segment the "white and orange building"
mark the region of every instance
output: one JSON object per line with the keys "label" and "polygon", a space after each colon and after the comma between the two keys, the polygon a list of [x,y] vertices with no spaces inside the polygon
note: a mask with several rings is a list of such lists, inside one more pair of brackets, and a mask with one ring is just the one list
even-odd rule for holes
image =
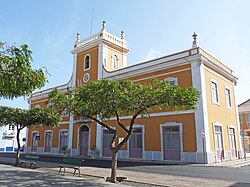
{"label": "white and orange building", "polygon": [[250,99],[248,99],[248,100],[244,102],[239,105],[238,106],[239,118],[241,134],[243,145],[243,147],[246,152],[250,152]]}
{"label": "white and orange building", "polygon": [[[56,88],[63,92],[70,88],[74,88],[90,82],[102,79],[119,80],[129,79],[135,82],[147,82],[153,77],[163,80],[166,79],[173,85],[183,87],[193,87],[199,90],[200,94],[197,110],[191,110],[178,112],[168,111],[164,111],[152,113],[148,118],[138,118],[132,135],[129,141],[123,149],[118,152],[118,158],[128,159],[157,160],[170,160],[197,163],[203,163],[204,161],[208,163],[226,160],[236,159],[241,152],[241,142],[239,136],[239,129],[237,119],[234,88],[236,84],[237,78],[233,75],[233,71],[198,46],[196,40],[196,34],[193,35],[193,43],[192,47],[186,50],[159,58],[136,64],[137,65],[127,66],[127,56],[129,51],[122,31],[121,37],[117,37],[107,32],[105,21],[100,32],[81,41],[79,33],[72,52],[73,56],[73,71],[72,76],[69,82]],[[39,154],[62,154],[61,148],[66,145],[70,156],[90,156],[95,153],[99,157],[111,157],[110,151],[108,148],[111,136],[107,130],[94,122],[87,119],[78,120],[73,117],[64,116],[58,128],[38,127],[34,127],[27,130],[27,152]],[[30,107],[46,107],[46,103],[48,95],[53,88],[32,94],[30,98]],[[125,116],[121,118],[125,124],[131,116]],[[112,118],[107,122],[115,128],[115,122]],[[118,131],[118,138],[124,138],[123,131]],[[37,141],[36,137],[41,137]]]}

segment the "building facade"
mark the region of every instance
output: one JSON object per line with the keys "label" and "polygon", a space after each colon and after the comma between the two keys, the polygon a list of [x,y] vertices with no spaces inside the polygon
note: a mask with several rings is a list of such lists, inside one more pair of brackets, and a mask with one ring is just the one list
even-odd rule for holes
{"label": "building facade", "polygon": [[239,118],[241,133],[240,133],[241,135],[243,147],[244,148],[246,152],[250,152],[250,99],[244,102],[239,105],[238,106]]}
{"label": "building facade", "polygon": [[[146,83],[153,77],[162,80],[168,80],[171,85],[183,87],[193,87],[199,90],[200,94],[197,110],[181,111],[182,112],[165,111],[152,113],[148,118],[138,118],[132,135],[127,144],[118,153],[118,158],[131,159],[180,161],[196,163],[211,162],[234,159],[241,153],[241,144],[239,136],[234,90],[237,79],[233,74],[232,70],[227,67],[215,58],[199,47],[198,47],[195,33],[193,36],[193,43],[192,48],[176,53],[130,66],[127,66],[127,61],[128,47],[122,31],[121,37],[117,37],[111,34],[106,31],[106,23],[103,21],[102,30],[98,33],[81,41],[79,33],[72,52],[73,56],[73,71],[72,76],[69,82],[56,88],[63,92],[70,88],[74,88],[90,82],[102,79],[117,80],[122,80],[129,79],[135,82]],[[30,153],[47,154],[63,154],[62,147],[67,146],[69,155],[73,156],[77,155],[88,156],[95,154],[99,157],[111,157],[111,153],[108,147],[112,136],[108,131],[94,122],[87,119],[76,120],[73,116],[66,116],[62,114],[64,118],[60,123],[58,128],[40,127],[35,127],[28,129],[27,134],[28,141],[27,150]],[[52,88],[32,94],[30,101],[30,107],[46,107],[46,102],[48,95],[52,90]],[[108,123],[115,128],[115,119],[110,118]],[[130,116],[125,116],[121,118],[124,124],[129,120]],[[123,138],[123,131],[118,131],[118,137]],[[38,135],[41,140],[37,140]]]}
{"label": "building facade", "polygon": [[[9,125],[7,126],[0,126],[0,152],[12,152],[16,151],[18,147],[16,137],[17,132],[16,131],[16,127],[13,125]],[[20,140],[21,150],[22,150],[26,143],[26,128],[22,130],[21,129],[20,136]]]}

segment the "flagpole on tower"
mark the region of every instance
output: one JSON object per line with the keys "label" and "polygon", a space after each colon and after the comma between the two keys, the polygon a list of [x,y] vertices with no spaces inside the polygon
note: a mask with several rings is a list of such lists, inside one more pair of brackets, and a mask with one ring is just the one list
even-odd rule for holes
{"label": "flagpole on tower", "polygon": [[90,36],[92,33],[92,28],[93,24],[94,12],[94,8],[92,12],[91,27],[90,30]]}

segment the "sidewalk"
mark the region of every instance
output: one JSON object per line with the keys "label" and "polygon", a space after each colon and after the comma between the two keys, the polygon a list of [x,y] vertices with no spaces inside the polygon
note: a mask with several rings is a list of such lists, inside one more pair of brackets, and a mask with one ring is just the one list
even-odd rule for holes
{"label": "sidewalk", "polygon": [[[180,186],[187,187],[202,186],[206,187],[207,186],[209,187],[214,186],[212,187],[219,186],[238,186],[235,182],[229,181],[217,180],[198,178],[186,177],[180,176],[166,175],[150,173],[142,172],[127,171],[119,170],[118,168],[117,175],[119,177],[127,177],[129,181],[150,184],[153,186]],[[83,166],[82,168],[81,166],[81,175],[88,176],[97,177],[105,179],[105,178],[110,176],[110,169],[105,168],[87,167]],[[37,169],[41,171],[55,173],[53,174],[58,173],[59,168],[58,167],[59,164],[55,163],[47,162],[42,162],[38,161],[37,164],[38,168]],[[12,158],[0,157],[0,163],[10,164],[14,163],[15,158]]]}
{"label": "sidewalk", "polygon": [[245,159],[237,159],[228,161],[224,161],[215,163],[206,164],[205,166],[213,166],[222,167],[226,167],[237,168],[250,165],[250,159],[248,156],[245,161]]}

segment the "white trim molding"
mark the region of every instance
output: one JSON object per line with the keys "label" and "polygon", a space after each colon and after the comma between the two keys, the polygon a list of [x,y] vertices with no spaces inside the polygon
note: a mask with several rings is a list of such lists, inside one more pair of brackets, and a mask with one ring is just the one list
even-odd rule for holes
{"label": "white trim molding", "polygon": [[[140,128],[142,128],[142,158],[140,159],[145,159],[145,154],[144,156],[145,150],[145,129],[144,124],[134,124],[133,127],[133,129]],[[128,154],[128,158],[130,158],[129,155],[129,145],[130,137],[127,142],[127,148]],[[129,126],[127,126],[127,128],[128,130]]]}
{"label": "white trim molding", "polygon": [[[226,108],[231,109],[232,107],[232,93],[231,89],[227,86],[225,86],[225,100]],[[227,89],[229,92],[229,101],[230,105],[228,105],[227,100],[227,94],[228,96]]]}
{"label": "white trim molding", "polygon": [[[53,130],[45,130],[44,133],[44,144],[43,148],[44,146],[43,153],[46,154],[51,154],[53,146]],[[50,152],[45,152],[46,142],[46,134],[47,132],[51,132],[52,133],[51,136],[51,145]]]}
{"label": "white trim molding", "polygon": [[[91,55],[90,54],[86,54],[84,57],[84,61],[83,68],[84,71],[90,70],[91,64]],[[86,64],[86,58],[89,57],[89,67],[87,68],[85,68]]]}
{"label": "white trim molding", "polygon": [[[223,125],[221,123],[217,122],[213,122],[212,124],[213,128],[213,134],[214,138],[212,139],[214,139],[213,144],[214,142],[215,157],[216,155],[215,159],[215,162],[222,161],[226,159],[225,156],[225,147],[224,134]],[[222,160],[218,160],[217,155],[216,147],[215,134],[215,126],[220,126],[221,128],[222,142],[222,147],[224,151],[224,158]]]}
{"label": "white trim molding", "polygon": [[184,161],[183,150],[183,127],[182,123],[172,122],[167,122],[163,124],[160,124],[160,130],[161,146],[161,160],[164,160],[164,150],[163,145],[164,147],[163,134],[163,129],[164,127],[177,126],[179,127],[180,146],[181,150],[180,155],[180,161]]}
{"label": "white trim molding", "polygon": [[90,154],[90,149],[91,141],[90,143],[91,139],[91,128],[90,124],[86,123],[82,123],[78,126],[77,133],[77,145],[78,155],[82,154],[81,153],[80,148],[80,131],[81,127],[85,126],[88,127],[89,131],[88,140],[88,157]]}
{"label": "white trim molding", "polygon": [[[211,98],[211,103],[219,106],[221,105],[218,103],[220,103],[219,88],[218,82],[214,79],[211,78],[210,80],[210,84]],[[213,84],[215,84],[216,88],[216,98],[214,98],[213,93]],[[216,99],[217,97],[217,101]]]}

